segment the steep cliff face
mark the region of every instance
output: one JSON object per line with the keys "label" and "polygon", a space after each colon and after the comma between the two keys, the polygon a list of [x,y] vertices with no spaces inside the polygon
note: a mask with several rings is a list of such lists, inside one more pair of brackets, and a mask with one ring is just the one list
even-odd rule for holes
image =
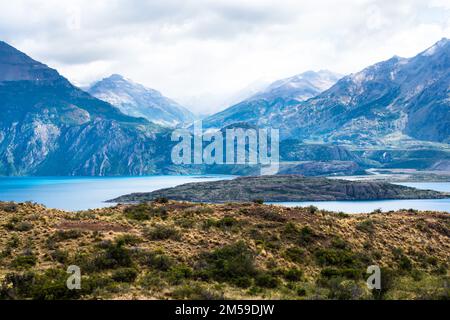
{"label": "steep cliff face", "polygon": [[127,116],[111,105],[93,97],[74,86],[55,71],[29,57],[4,43],[0,43],[0,108],[2,116],[0,120],[0,175],[105,175],[148,174],[158,172],[167,153],[158,149],[161,144],[158,140],[163,129],[143,119]]}

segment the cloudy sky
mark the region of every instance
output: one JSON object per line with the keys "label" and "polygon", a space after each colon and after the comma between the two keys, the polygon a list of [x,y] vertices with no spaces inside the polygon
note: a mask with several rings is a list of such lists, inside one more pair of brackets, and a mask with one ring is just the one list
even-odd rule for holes
{"label": "cloudy sky", "polygon": [[312,1],[292,0],[76,0],[69,1],[50,0],[0,0],[0,38],[39,60],[57,69],[74,83],[83,86],[114,73],[118,73],[153,88],[201,113],[210,113],[225,106],[236,93],[254,83],[286,77],[308,70],[327,69],[344,74],[355,72],[369,65],[396,55],[409,57],[425,49],[443,37],[450,37],[450,2],[446,0],[316,0]]}

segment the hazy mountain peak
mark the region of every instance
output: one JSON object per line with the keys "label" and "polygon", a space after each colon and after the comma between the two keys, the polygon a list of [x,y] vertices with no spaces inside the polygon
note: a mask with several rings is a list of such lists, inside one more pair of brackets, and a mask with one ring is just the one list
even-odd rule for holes
{"label": "hazy mountain peak", "polygon": [[258,93],[251,98],[252,100],[257,99],[272,99],[276,97],[278,98],[291,99],[302,101],[309,99],[328,89],[338,81],[342,76],[327,70],[321,70],[317,72],[313,71],[307,71],[290,77],[275,81],[264,90]]}
{"label": "hazy mountain peak", "polygon": [[431,56],[438,52],[438,51],[443,49],[449,46],[450,41],[446,38],[443,38],[440,40],[432,46],[423,52],[422,53],[421,55],[424,56]]}
{"label": "hazy mountain peak", "polygon": [[195,118],[191,112],[174,101],[162,95],[159,91],[146,87],[118,74],[113,74],[93,84],[88,90],[90,94],[117,107],[124,113],[131,116],[142,117],[159,124],[169,126],[175,126],[184,123],[192,122]]}

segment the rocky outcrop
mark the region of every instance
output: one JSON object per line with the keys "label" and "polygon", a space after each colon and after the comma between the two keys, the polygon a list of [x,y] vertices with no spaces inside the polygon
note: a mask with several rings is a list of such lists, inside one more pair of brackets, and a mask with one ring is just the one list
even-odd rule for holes
{"label": "rocky outcrop", "polygon": [[257,199],[262,199],[268,202],[301,201],[363,200],[400,199],[436,199],[450,197],[450,194],[441,193],[436,191],[422,190],[381,182],[372,182],[350,181],[321,178],[309,178],[297,175],[280,175],[276,176],[242,177],[231,180],[217,181],[211,182],[191,183],[171,188],[159,190],[148,193],[139,193],[122,196],[109,201],[122,203],[148,201],[163,197],[173,200],[204,202],[251,201]]}

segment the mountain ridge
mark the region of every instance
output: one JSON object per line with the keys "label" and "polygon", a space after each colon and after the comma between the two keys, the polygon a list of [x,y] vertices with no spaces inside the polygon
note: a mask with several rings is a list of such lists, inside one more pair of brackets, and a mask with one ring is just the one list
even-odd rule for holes
{"label": "mountain ridge", "polygon": [[114,74],[110,76],[94,83],[87,89],[89,93],[99,99],[107,102],[117,107],[125,114],[136,117],[142,117],[154,123],[167,126],[175,126],[186,123],[190,123],[194,121],[195,117],[189,110],[170,99],[164,96],[158,91],[144,86],[122,76],[117,74]]}

